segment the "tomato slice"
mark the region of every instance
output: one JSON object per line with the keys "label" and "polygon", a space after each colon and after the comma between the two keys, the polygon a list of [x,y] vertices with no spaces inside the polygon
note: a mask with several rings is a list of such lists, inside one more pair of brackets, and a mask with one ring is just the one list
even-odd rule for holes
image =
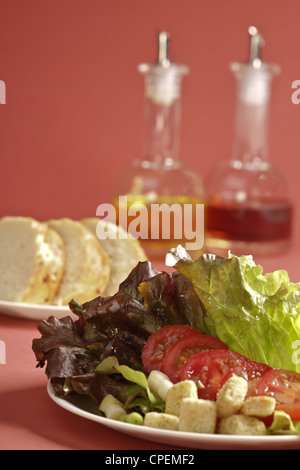
{"label": "tomato slice", "polygon": [[178,339],[168,350],[163,359],[162,364],[161,371],[167,375],[173,383],[180,381],[181,374],[181,370],[187,360],[192,356],[201,352],[220,349],[224,350],[228,348],[223,342],[216,338],[208,335],[200,334],[196,335],[192,335]]}
{"label": "tomato slice", "polygon": [[276,406],[276,410],[281,410],[290,415],[292,421],[300,421],[300,404],[296,404],[298,405],[278,405]]}
{"label": "tomato slice", "polygon": [[151,335],[146,342],[143,348],[142,354],[141,356],[144,368],[149,373],[153,370],[161,370],[162,361],[164,356],[173,343],[180,338],[190,335],[202,335],[199,331],[195,329],[188,325],[170,325],[159,330]]}
{"label": "tomato slice", "polygon": [[211,400],[215,400],[224,378],[231,370],[239,365],[249,361],[244,355],[228,350],[215,350],[203,352],[190,357],[183,366],[181,370],[181,380],[194,380],[198,389],[198,397],[201,398]]}
{"label": "tomato slice", "polygon": [[300,374],[292,371],[280,369],[272,369],[266,373],[258,383],[257,390],[259,395],[267,395],[271,396],[275,398],[278,406],[300,407]]}
{"label": "tomato slice", "polygon": [[244,378],[248,381],[248,388],[247,397],[254,396],[258,394],[257,389],[258,384],[262,378],[267,372],[271,370],[271,367],[263,363],[255,361],[248,360],[238,365],[230,370],[225,376],[221,383],[220,389],[226,381],[233,375],[240,376]]}

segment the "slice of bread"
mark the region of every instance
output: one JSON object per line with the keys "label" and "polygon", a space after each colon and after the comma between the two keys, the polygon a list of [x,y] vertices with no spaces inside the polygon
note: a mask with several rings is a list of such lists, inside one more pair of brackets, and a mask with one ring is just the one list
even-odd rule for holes
{"label": "slice of bread", "polygon": [[72,220],[68,218],[49,220],[47,223],[50,228],[58,232],[65,242],[66,251],[65,272],[58,292],[52,303],[58,305],[67,305],[73,298],[82,303],[90,300],[103,293],[108,284],[110,277],[110,262],[109,257],[99,243],[94,235],[82,224],[78,221]]}
{"label": "slice of bread", "polygon": [[[134,238],[122,228],[110,222],[108,222],[96,217],[82,219],[81,221],[98,239],[99,243],[108,254],[110,256],[111,264],[111,275],[110,280],[104,292],[103,296],[110,296],[115,294],[118,290],[120,284],[128,275],[138,262],[147,260],[147,257],[138,240]],[[105,231],[109,232],[109,237],[101,240],[97,234],[97,226],[98,228],[98,235],[102,235]]]}
{"label": "slice of bread", "polygon": [[65,253],[64,242],[57,232],[50,229],[46,224],[38,222],[31,218],[27,217],[5,217],[0,220],[0,299],[5,301],[24,302],[40,304],[45,303],[51,303],[59,288],[64,271],[65,257]]}

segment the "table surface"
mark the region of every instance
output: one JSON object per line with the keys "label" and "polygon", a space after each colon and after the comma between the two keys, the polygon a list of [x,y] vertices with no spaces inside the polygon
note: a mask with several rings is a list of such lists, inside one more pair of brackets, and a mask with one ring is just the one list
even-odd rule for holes
{"label": "table surface", "polygon": [[[0,313],[0,340],[5,343],[6,357],[6,364],[0,364],[0,449],[5,450],[91,450],[95,449],[116,450],[168,450],[176,448],[128,436],[108,428],[98,423],[90,421],[75,415],[56,405],[49,397],[47,391],[47,378],[43,369],[36,368],[36,360],[31,348],[33,338],[40,337],[36,321],[7,316]],[[270,272],[280,268],[287,269],[292,282],[300,281],[299,263],[300,259],[300,249],[293,248],[288,254],[264,259],[255,259],[256,263],[264,266],[264,272]]]}

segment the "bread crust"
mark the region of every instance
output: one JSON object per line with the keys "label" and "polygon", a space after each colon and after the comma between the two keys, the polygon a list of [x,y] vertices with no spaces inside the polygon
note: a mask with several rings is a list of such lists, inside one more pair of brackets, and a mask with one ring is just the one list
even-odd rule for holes
{"label": "bread crust", "polygon": [[[63,239],[66,247],[66,251],[65,274],[58,292],[56,296],[53,300],[56,305],[67,305],[74,297],[78,302],[83,303],[103,294],[111,276],[110,260],[108,255],[98,242],[95,236],[81,223],[68,218],[48,220],[47,225],[58,232]],[[76,262],[75,256],[81,256],[81,262]],[[78,253],[73,252],[78,249]],[[69,279],[72,278],[72,283]]]}
{"label": "bread crust", "polygon": [[[64,274],[65,260],[65,247],[62,238],[55,232],[48,227],[45,223],[39,222],[29,217],[8,217],[0,219],[0,240],[4,232],[6,233],[5,238],[10,233],[16,232],[19,247],[27,231],[32,238],[32,242],[34,245],[33,259],[31,261],[33,268],[30,276],[24,280],[25,288],[20,292],[16,293],[14,298],[6,299],[2,288],[2,300],[10,300],[18,302],[34,303],[38,304],[51,303],[57,292]],[[12,270],[21,270],[22,259],[20,252],[19,259],[14,259],[14,263],[10,265]],[[17,245],[14,249],[18,250]],[[26,250],[26,245],[23,249]]]}
{"label": "bread crust", "polygon": [[[111,274],[109,282],[103,295],[108,296],[114,295],[118,290],[120,283],[124,280],[139,261],[145,261],[148,259],[146,254],[141,246],[139,241],[133,237],[121,227],[96,217],[82,219],[81,221],[97,238],[98,242],[109,255],[111,264]],[[97,235],[97,229],[101,228],[101,231],[108,230],[115,238],[110,238],[100,239]]]}

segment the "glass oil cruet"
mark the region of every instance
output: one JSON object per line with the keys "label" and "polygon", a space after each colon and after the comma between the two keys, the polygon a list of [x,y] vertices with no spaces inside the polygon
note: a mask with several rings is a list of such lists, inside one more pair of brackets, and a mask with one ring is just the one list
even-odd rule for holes
{"label": "glass oil cruet", "polygon": [[284,251],[290,247],[292,231],[292,205],[290,199],[288,186],[281,173],[269,160],[268,149],[268,125],[272,78],[281,71],[279,66],[261,61],[261,50],[264,43],[263,38],[255,27],[251,26],[248,31],[250,36],[250,54],[249,61],[245,63],[234,62],[230,65],[237,84],[237,95],[235,115],[235,126],[232,156],[228,162],[222,162],[208,177],[205,185],[206,195],[205,215],[206,221],[205,250],[223,255],[230,250],[235,254],[269,255]]}
{"label": "glass oil cruet", "polygon": [[[123,175],[115,191],[114,204],[116,211],[117,222],[131,232],[130,227],[134,222],[135,214],[139,215],[140,228],[139,239],[148,257],[164,259],[169,249],[180,244],[185,245],[185,231],[183,225],[195,224],[195,207],[203,204],[203,183],[197,174],[185,167],[179,157],[179,144],[181,113],[181,100],[182,78],[190,72],[187,66],[171,62],[169,56],[169,34],[163,31],[158,34],[158,59],[156,63],[143,63],[138,66],[138,70],[144,77],[145,82],[144,111],[144,146],[142,158],[134,161]],[[174,203],[182,212],[181,218],[172,210]],[[154,216],[153,207],[159,206],[159,215]],[[189,240],[191,235],[193,231],[189,229]],[[203,220],[202,225],[198,228],[203,230]]]}

